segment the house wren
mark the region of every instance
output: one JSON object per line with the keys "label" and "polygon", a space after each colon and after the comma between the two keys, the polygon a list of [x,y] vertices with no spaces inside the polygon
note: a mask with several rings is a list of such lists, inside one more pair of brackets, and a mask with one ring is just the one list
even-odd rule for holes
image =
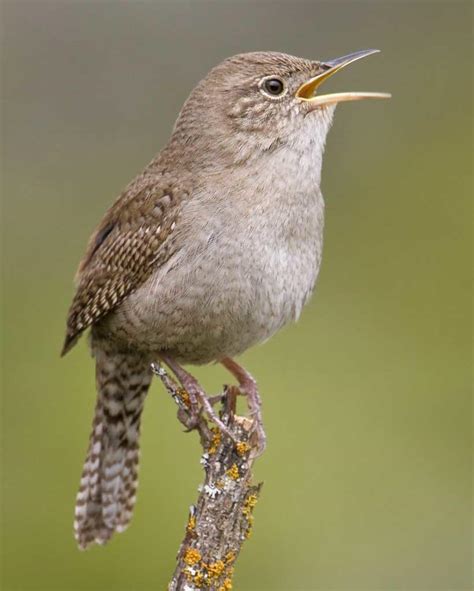
{"label": "house wren", "polygon": [[115,531],[123,531],[131,519],[137,486],[140,416],[152,376],[151,363],[160,360],[167,364],[190,395],[195,408],[202,407],[223,428],[198,382],[179,365],[220,362],[235,376],[255,413],[261,447],[264,443],[260,422],[258,391],[252,377],[231,358],[264,341],[289,322],[297,320],[314,287],[321,261],[324,204],[320,186],[324,145],[337,102],[390,96],[382,93],[350,92],[321,95],[316,92],[325,80],[350,63],[377,51],[365,50],[331,61],[312,61],[274,52],[258,52],[233,56],[216,67],[195,87],[181,110],[169,142],[121,194],[92,235],[76,276],[76,291],[69,313],[63,355],[74,345],[81,333],[91,326],[91,344],[96,363],[98,397],[90,442],[77,498],[74,533],[80,547],[106,542]]}

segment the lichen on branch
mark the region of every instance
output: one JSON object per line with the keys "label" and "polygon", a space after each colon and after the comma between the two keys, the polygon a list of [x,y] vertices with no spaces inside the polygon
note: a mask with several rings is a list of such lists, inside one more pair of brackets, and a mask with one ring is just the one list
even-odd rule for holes
{"label": "lichen on branch", "polygon": [[[204,482],[199,487],[198,500],[190,508],[183,541],[178,551],[176,568],[167,591],[227,591],[231,589],[235,563],[244,542],[252,533],[254,508],[258,500],[262,484],[253,485],[251,471],[258,450],[253,420],[247,417],[236,415],[236,402],[239,391],[237,387],[226,386],[220,400],[221,408],[220,418],[232,434],[232,438],[219,430],[217,426],[209,426],[208,420],[201,413],[197,422],[193,427],[198,431],[203,449],[201,460],[205,474]],[[161,366],[154,366],[154,370],[178,405],[178,420],[189,429],[191,416],[187,394],[166,372]]]}

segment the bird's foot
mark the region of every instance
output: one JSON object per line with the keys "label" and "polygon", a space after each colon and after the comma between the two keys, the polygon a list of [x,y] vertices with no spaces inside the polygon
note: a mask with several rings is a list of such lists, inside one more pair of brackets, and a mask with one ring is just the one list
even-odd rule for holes
{"label": "bird's foot", "polygon": [[168,391],[172,396],[178,407],[178,417],[181,423],[185,426],[188,432],[198,427],[201,416],[202,409],[193,393],[189,393],[181,384],[179,384],[169,376],[165,368],[158,362],[151,363],[151,371],[159,377]]}
{"label": "bird's foot", "polygon": [[161,359],[171,369],[189,397],[190,405],[190,413],[195,421],[194,427],[198,424],[201,413],[203,409],[211,421],[226,435],[233,441],[235,441],[235,436],[223,422],[214,410],[213,405],[218,402],[221,397],[214,397],[209,399],[205,392],[196,379],[171,358],[166,355],[161,355]]}
{"label": "bird's foot", "polygon": [[259,456],[264,452],[266,445],[266,435],[264,429],[261,409],[262,403],[255,379],[242,367],[230,358],[225,358],[221,360],[222,365],[236,378],[239,384],[239,389],[242,394],[246,396],[250,415],[253,421],[253,428],[256,435],[256,449],[255,456]]}
{"label": "bird's foot", "polygon": [[211,405],[214,406],[217,404],[222,403],[224,399],[224,393],[223,393],[216,395],[212,396],[208,396],[208,400]]}

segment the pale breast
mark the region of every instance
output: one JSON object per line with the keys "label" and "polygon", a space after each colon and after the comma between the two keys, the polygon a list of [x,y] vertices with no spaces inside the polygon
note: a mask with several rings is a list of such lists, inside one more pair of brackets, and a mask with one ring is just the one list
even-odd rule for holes
{"label": "pale breast", "polygon": [[108,320],[109,329],[132,345],[151,351],[167,350],[179,361],[186,363],[206,363],[225,356],[235,356],[257,343],[267,339],[284,325],[298,318],[314,287],[321,259],[324,216],[324,203],[319,188],[320,161],[302,157],[298,150],[270,155],[268,161],[225,174],[218,178],[207,178],[183,209],[176,227],[174,238],[179,246],[174,256],[125,301]]}
{"label": "pale breast", "polygon": [[256,343],[266,340],[286,323],[296,320],[312,291],[319,268],[322,244],[323,208],[321,195],[317,195],[304,207],[297,207],[285,212],[283,207],[273,214],[273,221],[263,209],[254,209],[251,216],[234,216],[221,210],[220,215],[205,215],[203,210],[185,212],[179,230],[183,235],[183,246],[165,267],[158,269],[148,281],[129,297],[109,320],[110,327],[134,346],[153,351],[167,350],[183,363],[206,363],[221,357],[237,355]]}

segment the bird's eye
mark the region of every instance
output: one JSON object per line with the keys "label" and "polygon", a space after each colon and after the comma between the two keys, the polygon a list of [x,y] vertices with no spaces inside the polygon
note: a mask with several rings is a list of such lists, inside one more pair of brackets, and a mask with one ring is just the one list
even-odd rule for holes
{"label": "bird's eye", "polygon": [[261,86],[265,93],[273,97],[281,96],[285,90],[285,86],[282,80],[276,77],[272,77],[264,80]]}

